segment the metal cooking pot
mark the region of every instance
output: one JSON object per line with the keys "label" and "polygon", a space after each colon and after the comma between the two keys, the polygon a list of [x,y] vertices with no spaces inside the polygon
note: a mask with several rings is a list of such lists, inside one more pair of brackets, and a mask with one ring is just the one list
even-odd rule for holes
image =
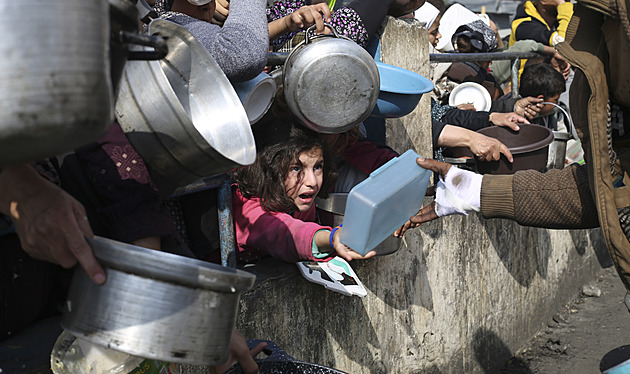
{"label": "metal cooking pot", "polygon": [[109,42],[109,3],[99,0],[72,0],[60,1],[20,0],[3,2],[0,14],[0,34],[4,36],[0,48],[0,133],[0,167],[44,158],[66,152],[96,139],[106,132],[113,120],[113,99],[108,50]]}
{"label": "metal cooking pot", "polygon": [[[198,179],[223,173],[254,162],[256,155],[254,138],[247,115],[235,91],[225,75],[204,46],[185,28],[169,21],[157,19],[149,24],[149,34],[162,37],[168,41],[168,55],[160,61],[133,61],[126,64],[116,105],[116,116],[129,141],[143,158],[150,170],[154,180],[162,192],[174,187],[186,185]],[[160,184],[170,185],[165,189]]]}
{"label": "metal cooking pot", "polygon": [[313,35],[314,25],[307,30],[305,40],[296,46],[289,55],[283,67],[283,83],[285,98],[290,109],[302,124],[316,131],[324,133],[339,133],[347,131],[360,123],[370,115],[378,99],[380,82],[378,70],[375,62],[368,52],[350,39],[337,35],[332,26],[328,25],[333,30],[331,35]]}
{"label": "metal cooking pot", "polygon": [[96,344],[137,356],[169,362],[210,365],[223,362],[227,359],[232,330],[235,324],[240,294],[253,286],[255,276],[246,272],[172,254],[135,246],[98,237],[88,240],[96,257],[106,270],[108,280],[102,285],[94,284],[81,267],[77,267],[68,294],[61,323],[62,327],[76,336]]}

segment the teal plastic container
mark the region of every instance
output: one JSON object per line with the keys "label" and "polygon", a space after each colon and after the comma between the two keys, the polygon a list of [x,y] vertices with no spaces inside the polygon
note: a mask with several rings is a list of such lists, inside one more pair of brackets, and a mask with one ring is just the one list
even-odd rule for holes
{"label": "teal plastic container", "polygon": [[349,192],[345,209],[345,215],[341,232],[340,241],[357,252],[365,254],[382,242],[420,210],[431,175],[431,171],[424,169],[417,165],[416,160],[419,155],[411,149],[402,155],[390,161],[376,170],[365,180],[356,186]]}

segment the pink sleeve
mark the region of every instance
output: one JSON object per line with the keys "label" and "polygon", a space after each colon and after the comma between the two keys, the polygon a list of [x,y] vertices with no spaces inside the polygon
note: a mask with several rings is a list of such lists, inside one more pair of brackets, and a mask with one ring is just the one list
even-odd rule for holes
{"label": "pink sleeve", "polygon": [[239,191],[235,190],[232,195],[233,199],[233,214],[235,225],[235,233],[239,254],[252,251],[271,256],[289,262],[296,262],[306,260],[316,260],[312,254],[312,241],[317,230],[328,228],[315,223],[315,210],[314,206],[307,212],[296,215],[304,219],[308,219],[312,222],[306,222],[301,219],[293,217],[287,213],[273,212],[268,212],[263,209],[258,198],[247,199],[242,196]]}
{"label": "pink sleeve", "polygon": [[365,173],[369,174],[393,158],[397,157],[399,155],[390,148],[385,146],[380,146],[368,140],[359,140],[356,142],[348,145],[344,151],[342,157],[344,161]]}

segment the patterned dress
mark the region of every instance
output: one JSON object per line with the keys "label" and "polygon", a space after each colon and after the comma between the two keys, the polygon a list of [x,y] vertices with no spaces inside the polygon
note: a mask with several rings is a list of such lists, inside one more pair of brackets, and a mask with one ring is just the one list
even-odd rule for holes
{"label": "patterned dress", "polygon": [[[342,7],[334,12],[331,16],[331,26],[333,26],[338,34],[350,38],[358,44],[364,47],[367,45],[368,37],[367,31],[359,14],[353,9],[349,7]],[[306,5],[305,0],[280,0],[275,2],[272,6],[267,8],[267,17],[269,23],[286,16],[292,13],[301,7]],[[295,36],[298,32],[292,32],[284,35],[272,42],[274,49],[281,47]]]}

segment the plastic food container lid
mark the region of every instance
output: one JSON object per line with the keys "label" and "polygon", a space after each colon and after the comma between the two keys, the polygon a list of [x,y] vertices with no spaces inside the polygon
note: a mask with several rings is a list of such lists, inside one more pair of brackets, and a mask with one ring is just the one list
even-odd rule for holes
{"label": "plastic food container lid", "polygon": [[357,252],[365,254],[382,242],[420,210],[429,181],[431,172],[417,165],[416,160],[419,155],[411,149],[402,155],[393,159],[375,171],[365,180],[353,188],[350,192],[347,199],[343,227],[341,231],[340,241]]}

